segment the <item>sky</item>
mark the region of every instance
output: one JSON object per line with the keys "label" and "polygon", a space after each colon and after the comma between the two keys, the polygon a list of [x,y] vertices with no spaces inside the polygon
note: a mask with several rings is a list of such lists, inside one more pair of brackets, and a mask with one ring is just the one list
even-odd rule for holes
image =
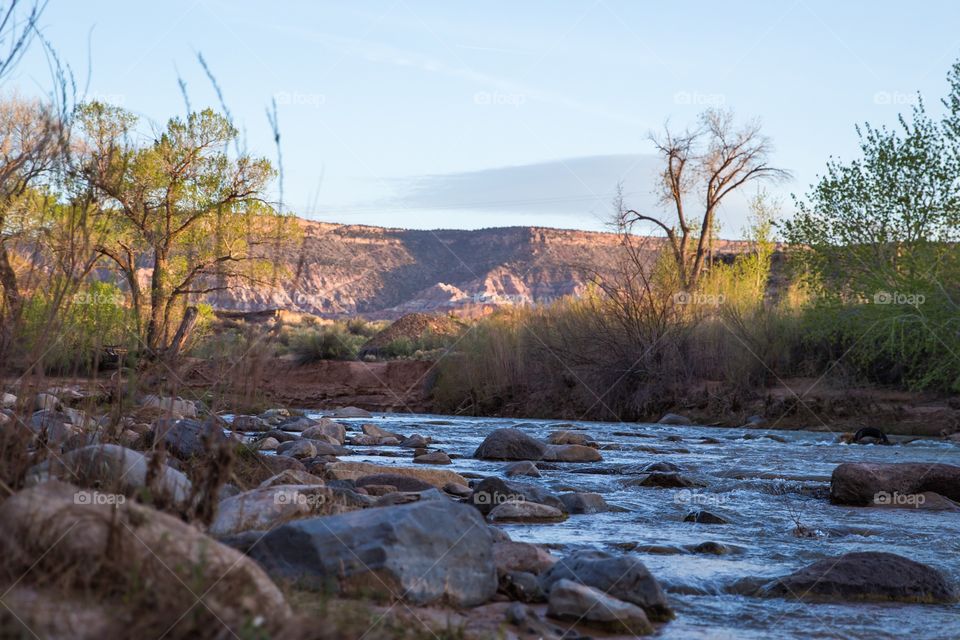
{"label": "sky", "polygon": [[[654,195],[657,160],[648,136],[668,123],[679,130],[695,123],[699,113],[710,107],[732,109],[741,121],[757,117],[774,144],[773,164],[792,172],[792,180],[768,189],[782,200],[784,216],[792,210],[791,193],[802,197],[830,157],[851,158],[857,154],[856,122],[891,123],[921,95],[934,108],[945,92],[947,68],[960,56],[960,2],[787,1],[779,2],[661,2],[536,0],[480,3],[402,0],[360,2],[183,0],[158,2],[50,0],[41,20],[42,33],[73,70],[82,94],[123,107],[142,117],[144,131],[156,130],[187,109],[177,79],[183,78],[192,109],[220,104],[197,58],[203,55],[250,152],[277,160],[266,108],[276,100],[281,136],[285,209],[321,221],[413,228],[476,228],[521,225],[606,230],[617,185],[621,183],[629,207],[668,217]],[[50,89],[48,66],[40,48],[34,46],[4,86],[29,94]],[[741,237],[751,191],[730,201],[721,213],[721,237]]]}

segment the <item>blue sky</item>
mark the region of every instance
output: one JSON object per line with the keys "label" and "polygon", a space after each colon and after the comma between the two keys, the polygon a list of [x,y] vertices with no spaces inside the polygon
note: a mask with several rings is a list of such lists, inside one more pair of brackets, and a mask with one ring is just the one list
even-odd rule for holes
{"label": "blue sky", "polygon": [[[176,77],[185,79],[193,108],[218,103],[195,55],[204,54],[251,152],[275,156],[265,109],[272,99],[278,100],[284,159],[286,204],[299,215],[326,221],[417,228],[476,228],[517,224],[603,230],[616,184],[623,181],[630,205],[656,212],[652,178],[656,165],[646,134],[668,120],[679,128],[691,123],[707,105],[734,109],[740,118],[759,117],[775,146],[775,164],[792,171],[794,180],[775,189],[790,210],[789,193],[803,193],[830,156],[851,157],[856,151],[855,122],[892,123],[920,91],[930,105],[944,94],[946,69],[960,53],[960,4],[951,2],[732,2],[643,3],[612,0],[462,3],[403,0],[364,2],[173,0],[157,2],[51,0],[42,20],[43,32],[86,85],[90,59],[89,96],[121,104],[157,126],[185,109]],[[34,49],[6,84],[30,93],[48,85],[45,61]],[[738,199],[723,211],[721,236],[737,237],[744,225],[745,203]]]}

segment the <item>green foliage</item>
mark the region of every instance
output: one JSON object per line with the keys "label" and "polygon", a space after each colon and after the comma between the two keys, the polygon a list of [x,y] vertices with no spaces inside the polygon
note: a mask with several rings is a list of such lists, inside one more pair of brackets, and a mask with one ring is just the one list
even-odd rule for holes
{"label": "green foliage", "polygon": [[93,373],[102,357],[104,346],[121,346],[134,353],[138,348],[136,332],[131,329],[132,316],[122,291],[114,285],[103,282],[93,282],[83,287],[68,300],[58,303],[45,293],[38,293],[27,300],[24,309],[21,338],[25,352],[39,354],[39,361],[46,373],[64,375]]}
{"label": "green foliage", "polygon": [[377,350],[377,356],[382,359],[402,359],[419,358],[423,359],[439,355],[441,351],[448,348],[456,341],[456,337],[448,334],[437,334],[428,330],[422,335],[416,338],[405,336],[395,339]]}
{"label": "green foliage", "polygon": [[350,360],[355,359],[360,347],[367,338],[349,332],[341,322],[329,325],[321,326],[314,329],[301,330],[290,335],[289,340],[290,349],[299,364],[307,364],[323,360]]}

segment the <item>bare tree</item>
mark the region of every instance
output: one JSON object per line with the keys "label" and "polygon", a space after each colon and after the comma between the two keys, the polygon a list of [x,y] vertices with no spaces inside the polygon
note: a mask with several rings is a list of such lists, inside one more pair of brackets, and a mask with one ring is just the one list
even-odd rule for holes
{"label": "bare tree", "polygon": [[737,127],[731,111],[709,110],[701,115],[698,128],[677,134],[665,126],[663,134],[649,136],[664,162],[660,177],[660,201],[674,210],[676,220],[672,222],[627,207],[621,203],[618,210],[617,224],[622,233],[631,233],[637,224],[647,222],[654,224],[664,232],[677,267],[680,282],[684,289],[696,289],[704,272],[710,251],[719,207],[729,194],[748,183],[759,180],[782,180],[790,177],[787,171],[771,166],[769,158],[772,150],[770,139],[762,134],[759,121],[753,120]]}

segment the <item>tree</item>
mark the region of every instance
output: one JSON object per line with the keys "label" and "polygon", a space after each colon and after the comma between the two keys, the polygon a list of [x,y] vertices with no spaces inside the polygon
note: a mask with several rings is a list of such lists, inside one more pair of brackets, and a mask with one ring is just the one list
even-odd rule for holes
{"label": "tree", "polygon": [[951,70],[951,93],[944,101],[948,114],[939,122],[929,116],[921,99],[907,116],[899,115],[897,127],[875,126],[868,123],[856,128],[860,141],[860,157],[845,163],[831,156],[825,171],[803,201],[798,199],[796,216],[784,224],[785,237],[794,248],[794,260],[821,293],[868,297],[879,291],[907,287],[914,289],[937,277],[957,253],[951,244],[960,240],[960,62]]}
{"label": "tree", "polygon": [[[127,282],[138,321],[147,350],[156,356],[168,349],[174,313],[187,298],[227,288],[230,276],[244,275],[238,265],[255,258],[250,248],[260,242],[256,219],[274,213],[263,201],[263,191],[274,173],[269,161],[242,153],[232,158],[228,149],[239,133],[226,118],[209,109],[170,120],[158,138],[147,144],[132,142],[137,118],[123,110],[98,103],[84,105],[80,117],[86,145],[78,172],[84,186],[99,197],[101,213],[115,221],[113,233],[98,248],[118,269]],[[150,270],[149,284],[145,293],[137,275],[142,266]]]}
{"label": "tree", "polygon": [[[664,164],[660,177],[660,201],[674,210],[676,222],[667,222],[653,215],[639,212],[620,203],[617,220],[618,228],[624,233],[632,233],[638,223],[651,222],[665,233],[669,250],[676,266],[681,286],[687,290],[693,290],[700,284],[712,247],[713,232],[717,225],[717,215],[721,204],[732,192],[752,182],[763,180],[780,180],[789,177],[788,171],[771,166],[769,157],[772,149],[770,139],[761,134],[759,122],[751,121],[736,127],[732,111],[709,110],[701,115],[699,128],[678,134],[665,127],[663,134],[650,136]],[[698,198],[702,208],[693,213],[694,205],[689,202]]]}

